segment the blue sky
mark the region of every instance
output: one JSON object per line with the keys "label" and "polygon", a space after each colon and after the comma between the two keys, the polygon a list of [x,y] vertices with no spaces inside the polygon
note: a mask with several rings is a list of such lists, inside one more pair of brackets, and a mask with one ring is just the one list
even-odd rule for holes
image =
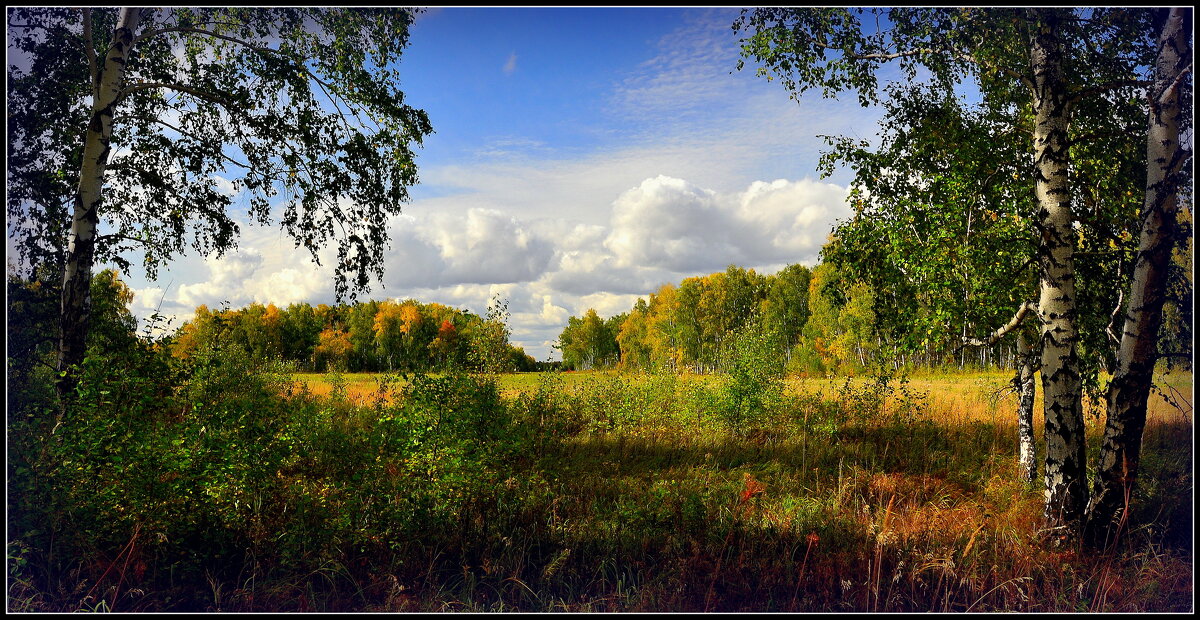
{"label": "blue sky", "polygon": [[682,17],[676,9],[480,9],[434,9],[419,18],[403,63],[405,74],[403,85],[413,104],[428,110],[438,130],[427,149],[427,163],[475,157],[481,145],[511,142],[564,152],[591,149],[616,136],[613,125],[621,120],[611,116],[607,104],[616,77],[645,60],[646,51]]}
{"label": "blue sky", "polygon": [[[780,85],[755,76],[752,68],[737,72],[738,42],[731,26],[739,11],[727,8],[437,8],[419,16],[399,69],[407,102],[428,112],[435,132],[417,153],[421,179],[402,215],[393,218],[385,276],[366,297],[435,301],[481,313],[494,294],[508,299],[512,340],[538,359],[559,359],[552,345],[570,316],[595,308],[603,317],[622,312],[663,284],[719,270],[732,263],[770,273],[791,262],[813,265],[835,219],[846,217],[846,170],[821,180],[815,171],[823,134],[873,137],[879,113],[860,108],[854,95],[827,101],[815,93],[793,102]],[[126,278],[137,294],[134,311],[142,317],[157,309],[181,322],[199,305],[240,307],[249,303],[333,303],[333,278],[327,267],[318,267],[278,229],[244,223],[238,249],[220,258],[183,255],[151,282],[135,268]]]}

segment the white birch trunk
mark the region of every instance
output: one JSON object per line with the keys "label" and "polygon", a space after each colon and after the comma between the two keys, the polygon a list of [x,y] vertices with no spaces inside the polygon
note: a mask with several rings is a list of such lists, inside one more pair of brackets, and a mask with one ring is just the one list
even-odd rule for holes
{"label": "white birch trunk", "polygon": [[1032,41],[1031,64],[1034,86],[1034,145],[1036,188],[1042,237],[1040,255],[1041,272],[1038,308],[1041,325],[1042,362],[1046,447],[1044,516],[1051,527],[1066,526],[1072,535],[1085,510],[1087,495],[1085,461],[1085,443],[1081,401],[1082,390],[1077,347],[1075,275],[1073,261],[1075,239],[1068,181],[1069,153],[1068,147],[1069,99],[1063,75],[1061,41],[1058,34],[1057,17],[1051,9],[1043,12]]}
{"label": "white birch trunk", "polygon": [[1036,448],[1034,433],[1034,408],[1036,393],[1035,373],[1037,361],[1032,344],[1028,343],[1023,334],[1018,333],[1017,373],[1014,381],[1019,395],[1019,401],[1017,414],[1019,454],[1018,458],[1019,474],[1023,482],[1032,483],[1037,477]]}
{"label": "white birch trunk", "polygon": [[[106,55],[92,76],[93,100],[91,117],[87,129],[78,188],[73,207],[67,257],[64,267],[60,317],[61,328],[58,363],[59,372],[68,371],[67,377],[59,383],[60,396],[73,390],[70,367],[83,361],[89,325],[90,305],[90,287],[104,175],[110,151],[114,109],[124,81],[126,61],[141,14],[141,9],[125,8],[121,13]],[[90,41],[90,33],[86,33],[86,39]]]}
{"label": "white birch trunk", "polygon": [[1106,427],[1092,502],[1088,511],[1089,537],[1093,543],[1104,545],[1118,534],[1137,474],[1149,392],[1157,359],[1157,342],[1166,290],[1167,273],[1177,232],[1177,196],[1180,170],[1187,154],[1180,142],[1182,73],[1191,62],[1192,53],[1186,30],[1191,21],[1191,8],[1171,8],[1159,36],[1154,85],[1148,94],[1150,103],[1147,149],[1147,178],[1139,244],[1129,295],[1128,309],[1122,330],[1116,368],[1107,393]]}

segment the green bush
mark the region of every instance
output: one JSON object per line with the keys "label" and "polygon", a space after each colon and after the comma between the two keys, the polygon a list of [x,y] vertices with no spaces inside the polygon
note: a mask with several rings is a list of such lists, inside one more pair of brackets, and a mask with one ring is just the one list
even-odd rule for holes
{"label": "green bush", "polygon": [[729,430],[739,435],[745,435],[755,430],[774,423],[774,417],[783,398],[784,385],[782,380],[784,372],[783,360],[779,357],[776,334],[761,329],[756,323],[752,322],[733,337],[728,360],[728,378],[717,391],[713,404],[716,413]]}
{"label": "green bush", "polygon": [[[464,515],[478,513],[497,492],[500,465],[517,454],[524,434],[517,430],[493,380],[458,374],[413,377],[395,401],[368,408],[354,406],[343,397],[320,398],[293,386],[286,367],[249,360],[242,352],[213,347],[182,363],[151,342],[135,338],[125,349],[93,350],[81,366],[76,392],[57,421],[54,401],[25,398],[18,411],[10,411],[10,443],[20,455],[10,455],[9,537],[22,542],[21,577],[43,592],[70,592],[77,584],[62,581],[73,574],[78,583],[132,581],[135,573],[142,584],[189,583],[195,593],[211,575],[230,580],[253,564],[299,574],[346,562],[354,554],[401,548],[415,541],[461,537]],[[85,607],[83,591],[66,608]]]}
{"label": "green bush", "polygon": [[903,426],[912,423],[927,412],[927,395],[909,389],[907,376],[896,377],[891,371],[881,369],[872,374],[869,381],[857,386],[851,378],[846,379],[836,395],[836,399],[839,404],[841,421],[852,426],[880,425],[885,426]]}

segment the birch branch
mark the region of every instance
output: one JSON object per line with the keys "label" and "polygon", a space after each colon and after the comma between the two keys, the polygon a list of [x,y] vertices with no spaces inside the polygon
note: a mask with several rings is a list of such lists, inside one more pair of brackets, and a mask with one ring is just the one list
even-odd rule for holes
{"label": "birch branch", "polygon": [[171,83],[151,82],[141,82],[129,86],[123,89],[118,95],[118,99],[122,99],[132,93],[153,88],[163,88],[170,89],[190,94],[202,99],[228,107],[233,107],[230,101],[216,94],[184,85]]}
{"label": "birch branch", "polygon": [[1160,106],[1171,98],[1175,96],[1175,92],[1181,85],[1185,77],[1191,73],[1193,68],[1193,63],[1189,62],[1176,76],[1170,85],[1169,84],[1157,98],[1151,102],[1157,106]]}
{"label": "birch branch", "polygon": [[[858,60],[872,60],[885,62],[896,59],[922,55],[946,54],[957,59],[982,68],[994,70],[1021,82],[1028,87],[1033,88],[1033,82],[1028,76],[1001,66],[985,63],[967,53],[950,48],[915,48],[889,53],[881,53],[861,54],[847,53],[848,57]],[[838,47],[816,39],[807,32],[801,33],[813,44],[824,49],[846,51]]]}
{"label": "birch branch", "polygon": [[1120,347],[1120,340],[1116,335],[1113,329],[1115,321],[1120,313],[1123,300],[1123,290],[1120,290],[1118,300],[1116,306],[1111,314],[1109,322],[1105,329],[1106,334],[1108,337],[1116,347]]}
{"label": "birch branch", "polygon": [[959,350],[967,346],[990,346],[1021,324],[1028,312],[1037,310],[1037,306],[1035,302],[1026,302],[1018,308],[1016,313],[1008,323],[994,331],[986,337],[982,339],[970,338],[964,336],[962,339],[963,343],[958,349]]}
{"label": "birch branch", "polygon": [[92,13],[90,8],[82,8],[83,22],[82,26],[83,30],[84,50],[88,60],[89,66],[89,74],[94,91],[98,84],[99,78],[96,52],[94,47]]}
{"label": "birch branch", "polygon": [[1152,85],[1152,82],[1145,80],[1116,80],[1077,91],[1069,100],[1072,104],[1076,104],[1085,99],[1107,91],[1114,90],[1125,87],[1148,87]]}

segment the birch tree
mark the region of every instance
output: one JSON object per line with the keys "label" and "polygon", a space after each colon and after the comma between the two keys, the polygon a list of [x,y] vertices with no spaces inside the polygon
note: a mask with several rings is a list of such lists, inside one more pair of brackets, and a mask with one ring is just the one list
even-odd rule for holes
{"label": "birch tree", "polygon": [[925,82],[947,94],[969,79],[978,87],[984,109],[1016,108],[1024,115],[1032,164],[1029,177],[1036,203],[1029,223],[1037,235],[1038,294],[1036,303],[1047,442],[1044,515],[1048,523],[1070,535],[1078,530],[1087,502],[1082,402],[1083,368],[1080,358],[1075,260],[1077,222],[1070,183],[1072,122],[1080,110],[1118,100],[1143,84],[1138,73],[1149,57],[1143,41],[1148,12],[1128,9],[937,9],[901,8],[870,10],[876,21],[872,32],[865,28],[858,9],[758,9],[738,19],[734,30],[750,30],[751,36],[743,41],[743,57],[759,62],[759,74],[779,79],[794,97],[813,87],[832,97],[843,90],[856,90],[863,105],[878,102],[877,68],[886,63],[896,63],[907,83]]}
{"label": "birch tree", "polygon": [[1158,354],[1158,343],[1171,256],[1180,236],[1177,219],[1179,189],[1187,180],[1186,169],[1192,153],[1183,143],[1183,130],[1190,129],[1190,117],[1183,113],[1188,96],[1192,66],[1192,8],[1159,9],[1156,21],[1160,24],[1153,83],[1146,93],[1148,103],[1147,168],[1140,238],[1121,335],[1116,368],[1108,388],[1105,432],[1088,517],[1089,539],[1103,545],[1119,534],[1137,477],[1149,395]]}
{"label": "birch tree", "polygon": [[97,9],[9,8],[10,43],[21,52],[9,62],[9,232],[25,265],[53,262],[63,271],[58,369],[65,374],[83,358],[89,315],[88,289],[94,264],[110,261],[127,268],[127,253],[140,253],[149,276],[189,244],[197,253],[219,255],[237,245],[239,212],[232,212],[236,195],[247,219],[263,224],[277,223],[320,264],[320,249],[336,246],[335,290],[339,298],[361,292],[380,271],[388,216],[398,213],[417,177],[413,149],[432,131],[426,114],[405,104],[396,64],[406,43],[414,12],[404,9],[259,9],[245,8]]}

